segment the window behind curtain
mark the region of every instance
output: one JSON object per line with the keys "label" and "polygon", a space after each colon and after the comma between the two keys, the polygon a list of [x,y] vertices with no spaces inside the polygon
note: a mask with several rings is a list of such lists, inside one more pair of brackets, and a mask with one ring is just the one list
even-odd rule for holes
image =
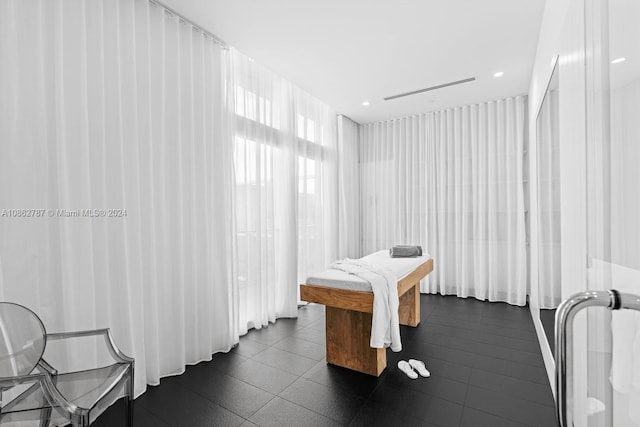
{"label": "window behind curtain", "polygon": [[228,108],[231,114],[231,130],[234,135],[235,199],[237,278],[239,285],[240,327],[241,333],[253,327],[259,328],[279,317],[295,316],[298,302],[298,286],[312,271],[322,269],[335,258],[336,230],[333,208],[337,202],[337,187],[330,172],[335,162],[335,116],[325,105],[237,53],[233,50],[227,82]]}

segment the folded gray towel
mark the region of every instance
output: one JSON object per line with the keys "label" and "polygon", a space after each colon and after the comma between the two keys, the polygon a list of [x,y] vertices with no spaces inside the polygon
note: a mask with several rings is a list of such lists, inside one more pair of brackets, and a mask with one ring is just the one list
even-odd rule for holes
{"label": "folded gray towel", "polygon": [[422,256],[422,246],[416,246],[398,245],[393,247],[389,251],[390,257],[394,258],[401,257],[415,257]]}

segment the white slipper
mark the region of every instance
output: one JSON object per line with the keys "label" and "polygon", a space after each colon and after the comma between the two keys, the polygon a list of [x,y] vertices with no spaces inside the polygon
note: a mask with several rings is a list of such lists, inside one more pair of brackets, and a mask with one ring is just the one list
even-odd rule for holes
{"label": "white slipper", "polygon": [[397,365],[399,369],[403,372],[411,379],[417,379],[418,375],[414,371],[409,363],[403,360],[400,360]]}
{"label": "white slipper", "polygon": [[420,376],[424,377],[428,377],[430,376],[430,372],[426,369],[424,362],[414,359],[409,359],[408,364],[420,374]]}

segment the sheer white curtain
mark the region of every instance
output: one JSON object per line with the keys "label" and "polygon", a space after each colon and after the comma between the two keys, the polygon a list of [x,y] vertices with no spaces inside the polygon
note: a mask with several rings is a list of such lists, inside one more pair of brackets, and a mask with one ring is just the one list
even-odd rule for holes
{"label": "sheer white curtain", "polygon": [[526,240],[523,186],[523,166],[525,127],[525,97],[517,97],[503,100],[364,125],[360,148],[363,252],[367,253],[399,244],[422,244],[435,260],[435,270],[422,286],[422,291],[507,302],[519,305],[526,304]]}
{"label": "sheer white curtain", "polygon": [[[609,169],[610,183],[609,217],[602,218],[603,225],[610,228],[610,250],[611,264],[608,278],[599,289],[614,289],[636,295],[640,295],[640,224],[638,220],[640,213],[640,170],[638,166],[640,159],[640,121],[636,118],[640,107],[640,69],[635,68],[631,76],[613,68],[611,78],[611,104],[610,108],[611,120],[610,155],[609,164],[602,165],[603,173]],[[631,426],[640,426],[640,408],[637,403],[640,399],[640,313],[629,310],[622,310],[613,312],[611,328],[613,334],[611,382],[614,392],[614,402],[617,407],[614,417],[614,425]],[[640,8],[635,8],[634,18],[640,17]],[[593,163],[597,166],[605,162],[599,158]],[[598,266],[598,260],[593,260],[594,266]],[[590,282],[592,288],[598,285]]]}
{"label": "sheer white curtain", "polygon": [[[185,365],[209,358],[213,352],[229,349],[238,338],[232,324],[231,226],[232,150],[223,143],[221,49],[211,39],[163,10],[142,0],[70,1],[3,0],[0,4],[0,209],[0,297],[32,307],[42,318],[49,331],[110,327],[124,352],[136,358],[136,395],[163,376],[182,372]],[[11,214],[11,209],[43,209],[27,219]],[[84,217],[77,209],[96,209],[95,217]]]}
{"label": "sheer white curtain", "polygon": [[337,117],[338,135],[338,148],[339,216],[338,229],[339,241],[338,258],[342,259],[346,257],[353,258],[358,258],[364,255],[361,251],[360,218],[360,180],[358,154],[358,145],[361,126],[341,114]]}
{"label": "sheer white curtain", "polygon": [[337,243],[337,157],[335,113],[325,105],[235,50],[231,50],[226,67],[227,105],[231,115],[231,126],[235,147],[235,231],[237,238],[236,260],[239,289],[239,329],[241,334],[254,327],[259,329],[280,317],[292,317],[297,315],[298,287],[310,272],[324,269],[336,257]]}
{"label": "sheer white curtain", "polygon": [[537,162],[538,190],[537,194],[539,214],[538,218],[538,286],[540,308],[547,309],[557,308],[561,301],[561,269],[560,212],[559,125],[558,121],[559,97],[559,90],[555,89],[548,92],[540,110],[537,120],[538,151]]}

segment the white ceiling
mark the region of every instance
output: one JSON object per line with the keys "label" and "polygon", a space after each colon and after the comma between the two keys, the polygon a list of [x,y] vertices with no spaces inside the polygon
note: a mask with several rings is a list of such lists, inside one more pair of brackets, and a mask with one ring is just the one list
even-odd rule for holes
{"label": "white ceiling", "polygon": [[[286,0],[160,0],[166,5],[215,34],[226,42],[361,124],[527,93],[545,0]],[[476,76],[477,81],[385,102],[385,97]],[[493,77],[495,71],[504,71],[504,76],[498,80]],[[362,106],[363,100],[370,100],[371,106]]]}

